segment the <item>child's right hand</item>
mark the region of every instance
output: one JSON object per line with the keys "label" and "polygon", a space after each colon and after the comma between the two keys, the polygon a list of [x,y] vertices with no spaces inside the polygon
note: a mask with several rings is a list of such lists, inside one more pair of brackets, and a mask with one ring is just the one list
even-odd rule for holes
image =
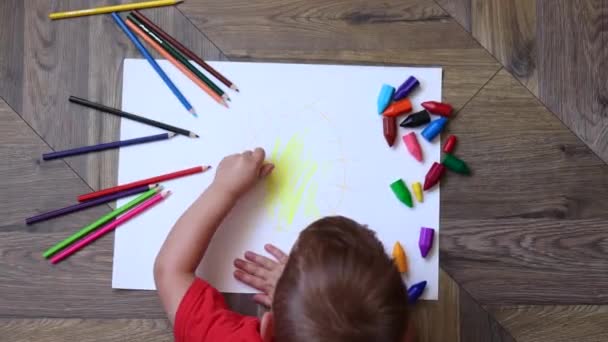
{"label": "child's right hand", "polygon": [[237,269],[234,273],[234,277],[238,280],[263,292],[255,295],[253,299],[258,303],[271,308],[275,288],[278,281],[288,260],[288,255],[275,246],[267,243],[263,248],[268,252],[277,260],[275,261],[250,251],[245,252],[245,257],[248,261],[237,259],[234,260],[234,265]]}
{"label": "child's right hand", "polygon": [[265,156],[265,151],[259,147],[252,151],[249,150],[239,154],[235,154],[225,157],[220,163],[216,172],[215,178],[212,185],[233,196],[237,199],[255,185],[256,182],[270,174],[274,168],[273,164],[264,162]]}

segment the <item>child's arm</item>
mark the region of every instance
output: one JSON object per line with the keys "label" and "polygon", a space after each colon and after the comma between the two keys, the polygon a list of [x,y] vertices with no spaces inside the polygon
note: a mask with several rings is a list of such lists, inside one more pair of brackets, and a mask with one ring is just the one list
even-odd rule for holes
{"label": "child's arm", "polygon": [[170,321],[174,322],[176,312],[183,297],[195,278],[195,270],[201,261],[213,236],[219,225],[241,196],[246,192],[260,179],[268,175],[273,169],[273,164],[264,164],[265,153],[261,148],[257,148],[254,152],[250,151],[225,157],[219,165],[213,182],[193,204],[186,211],[175,224],[164,243],[156,259],[154,267],[154,276],[159,296]]}

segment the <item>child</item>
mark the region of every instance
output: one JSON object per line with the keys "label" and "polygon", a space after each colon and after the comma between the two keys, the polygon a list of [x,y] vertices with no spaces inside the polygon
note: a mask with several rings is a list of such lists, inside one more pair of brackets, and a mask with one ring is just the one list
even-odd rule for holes
{"label": "child", "polygon": [[261,147],[252,151],[228,156],[219,164],[214,181],[178,220],[163,245],[155,262],[154,275],[161,302],[174,328],[175,341],[295,341],[350,341],[410,341],[411,329],[407,329],[406,289],[399,274],[372,231],[345,217],[330,217],[318,220],[302,231],[289,256],[268,244],[265,249],[276,258],[277,262],[251,252],[244,253],[247,260],[235,259],[235,278],[264,292],[253,297],[257,301],[272,308],[260,320],[230,311],[219,292],[194,274],[217,228],[239,198],[259,181],[271,173],[275,166],[264,162],[265,154]]}

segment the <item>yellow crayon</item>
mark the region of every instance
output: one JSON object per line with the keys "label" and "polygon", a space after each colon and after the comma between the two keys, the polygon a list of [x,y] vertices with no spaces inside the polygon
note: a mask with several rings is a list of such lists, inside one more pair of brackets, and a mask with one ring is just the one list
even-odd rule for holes
{"label": "yellow crayon", "polygon": [[420,182],[416,182],[412,184],[412,188],[415,195],[416,200],[421,203],[423,202],[423,191],[422,186]]}
{"label": "yellow crayon", "polygon": [[398,269],[400,273],[405,273],[408,271],[408,267],[406,255],[404,250],[400,244],[399,242],[396,242],[393,248],[393,260]]}

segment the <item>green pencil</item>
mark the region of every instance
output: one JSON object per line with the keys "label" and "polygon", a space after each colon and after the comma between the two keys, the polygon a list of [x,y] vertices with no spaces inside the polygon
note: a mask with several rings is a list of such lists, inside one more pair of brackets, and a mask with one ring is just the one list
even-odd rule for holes
{"label": "green pencil", "polygon": [[193,73],[202,81],[210,87],[211,89],[225,100],[231,100],[226,93],[220,88],[211,80],[207,77],[197,68],[180,52],[176,49],[169,43],[161,38],[157,35],[152,32],[146,25],[142,23],[136,18],[131,14],[126,18],[131,21],[139,27],[151,38],[155,41],[165,50],[171,55],[175,58]]}
{"label": "green pencil", "polygon": [[103,216],[62,241],[47,250],[43,254],[43,258],[48,258],[68,246],[106,223],[112,219],[120,215],[156,194],[160,190],[160,186],[155,188],[151,189],[122,206]]}

